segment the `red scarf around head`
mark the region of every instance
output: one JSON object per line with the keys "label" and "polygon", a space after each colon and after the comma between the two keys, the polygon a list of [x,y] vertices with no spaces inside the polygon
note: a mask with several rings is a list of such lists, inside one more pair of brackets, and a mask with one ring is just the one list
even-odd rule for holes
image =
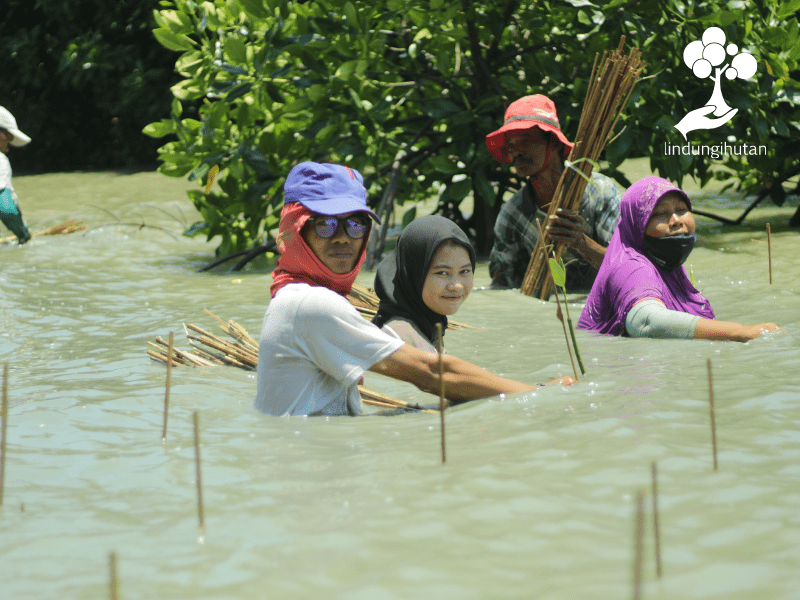
{"label": "red scarf around head", "polygon": [[292,202],[284,205],[280,216],[279,233],[277,237],[277,248],[280,255],[277,267],[272,274],[274,281],[270,289],[272,298],[284,286],[291,283],[306,283],[312,286],[326,287],[342,295],[349,293],[366,256],[366,243],[363,244],[359,260],[352,271],[342,275],[334,273],[322,263],[302,237],[301,231],[306,222],[314,213],[298,202]]}

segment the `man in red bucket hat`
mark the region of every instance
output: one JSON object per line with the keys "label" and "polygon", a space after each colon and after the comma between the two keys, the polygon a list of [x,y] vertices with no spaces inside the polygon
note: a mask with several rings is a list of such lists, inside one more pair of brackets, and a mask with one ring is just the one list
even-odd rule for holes
{"label": "man in red bucket hat", "polygon": [[548,221],[546,215],[564,166],[564,161],[573,146],[561,130],[555,106],[548,97],[536,94],[524,97],[512,103],[505,112],[504,126],[486,136],[487,149],[499,163],[513,164],[516,173],[524,183],[522,188],[501,207],[494,229],[494,241],[489,264],[493,287],[520,287],[532,253],[539,237],[536,219],[540,220],[549,239],[565,243],[568,247],[564,254],[565,264],[576,258],[567,268],[567,288],[573,291],[590,289],[620,216],[619,210],[620,194],[612,179],[597,173],[592,173],[592,183],[586,186],[578,214],[562,209]]}

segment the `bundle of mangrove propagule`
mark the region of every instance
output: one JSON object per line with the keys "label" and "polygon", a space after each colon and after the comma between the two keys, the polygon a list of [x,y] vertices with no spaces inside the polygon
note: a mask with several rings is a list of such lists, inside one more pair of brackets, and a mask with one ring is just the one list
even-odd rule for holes
{"label": "bundle of mangrove propagule", "polygon": [[[78,221],[74,220],[70,220],[58,225],[42,230],[31,233],[31,237],[34,237],[46,235],[63,235],[86,229],[87,226],[83,225]],[[10,243],[17,240],[17,236],[7,236],[9,237],[0,238],[0,244]]]}
{"label": "bundle of mangrove propagule", "polygon": [[[615,126],[646,64],[641,61],[641,51],[635,48],[625,57],[622,52],[625,39],[623,35],[617,49],[612,52],[604,52],[602,58],[596,55],[574,146],[567,160],[565,168],[560,178],[547,214],[548,218],[561,207],[577,212],[586,186],[592,171],[592,162],[596,162],[613,134]],[[540,236],[534,249],[520,290],[523,294],[548,299],[553,284],[546,254],[545,240]],[[565,248],[561,242],[552,246],[557,260]]]}
{"label": "bundle of mangrove propagule", "polygon": [[[172,365],[202,367],[218,365],[227,365],[234,366],[247,370],[255,370],[257,366],[259,349],[257,341],[240,325],[232,320],[226,322],[208,310],[204,311],[219,322],[220,327],[232,340],[221,337],[209,332],[194,324],[184,324],[184,330],[191,346],[191,350],[181,350],[172,345]],[[358,387],[364,403],[387,409],[422,410],[422,412],[438,412],[378,393],[363,386]],[[169,343],[158,335],[155,342],[149,342],[148,354],[152,359],[167,364]]]}

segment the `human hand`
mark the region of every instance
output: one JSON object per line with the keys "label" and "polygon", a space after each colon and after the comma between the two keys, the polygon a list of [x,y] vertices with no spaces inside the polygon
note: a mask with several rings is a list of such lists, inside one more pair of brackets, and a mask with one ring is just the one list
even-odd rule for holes
{"label": "human hand", "polygon": [[745,326],[746,336],[750,339],[754,339],[760,337],[763,333],[767,333],[781,331],[787,331],[774,323],[759,323],[761,324]]}
{"label": "human hand", "polygon": [[571,247],[578,248],[586,245],[586,240],[582,228],[584,219],[574,212],[566,209],[558,208],[556,214],[550,216],[545,230],[546,235],[553,241],[560,242]]}
{"label": "human hand", "polygon": [[552,385],[559,384],[563,386],[571,386],[579,381],[570,376],[566,376],[560,378],[554,379],[546,383],[544,387],[548,387]]}

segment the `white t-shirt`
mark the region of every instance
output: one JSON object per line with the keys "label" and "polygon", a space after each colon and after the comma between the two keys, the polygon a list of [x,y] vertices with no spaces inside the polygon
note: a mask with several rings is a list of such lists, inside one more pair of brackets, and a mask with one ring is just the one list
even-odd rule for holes
{"label": "white t-shirt", "polygon": [[361,401],[357,386],[360,378],[369,367],[397,351],[404,343],[382,331],[362,317],[346,299],[328,288],[311,286],[304,283],[292,283],[281,288],[270,302],[265,315],[259,347],[255,407],[262,412],[274,415],[356,415],[361,413]]}
{"label": "white t-shirt", "polygon": [[12,184],[12,171],[9,159],[4,153],[0,152],[0,190],[5,189],[9,189],[11,196],[15,203],[18,203],[18,198]]}

